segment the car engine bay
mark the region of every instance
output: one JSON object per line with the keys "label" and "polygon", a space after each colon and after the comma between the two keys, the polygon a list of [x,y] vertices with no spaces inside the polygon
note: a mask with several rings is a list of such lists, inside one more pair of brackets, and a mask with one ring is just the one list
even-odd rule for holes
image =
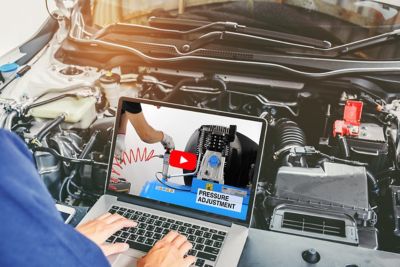
{"label": "car engine bay", "polygon": [[77,206],[91,206],[104,191],[118,98],[123,96],[157,100],[197,107],[250,115],[264,118],[268,123],[267,137],[252,224],[254,228],[303,236],[368,248],[400,253],[400,99],[397,84],[372,78],[339,76],[326,79],[313,79],[271,71],[261,72],[229,66],[218,67],[201,64],[144,64],[116,54],[112,64],[97,65],[95,58],[104,56],[94,45],[90,51],[93,61],[79,60],[79,54],[89,50],[87,46],[82,48],[70,38],[60,42],[59,37],[64,34],[61,28],[48,45],[29,62],[30,71],[0,90],[0,127],[17,133],[31,149],[40,175],[53,197],[58,201]]}

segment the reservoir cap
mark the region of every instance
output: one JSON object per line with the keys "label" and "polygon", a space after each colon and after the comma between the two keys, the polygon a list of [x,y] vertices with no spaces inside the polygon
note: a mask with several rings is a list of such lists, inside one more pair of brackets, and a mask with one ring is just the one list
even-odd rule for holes
{"label": "reservoir cap", "polygon": [[0,66],[0,70],[2,73],[15,72],[19,67],[19,65],[15,63],[8,63],[10,64],[5,64]]}

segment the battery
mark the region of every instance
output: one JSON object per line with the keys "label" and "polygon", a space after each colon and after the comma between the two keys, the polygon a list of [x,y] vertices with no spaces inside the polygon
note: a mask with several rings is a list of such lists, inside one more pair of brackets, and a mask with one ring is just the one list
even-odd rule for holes
{"label": "battery", "polygon": [[349,147],[351,159],[369,164],[368,169],[372,172],[378,172],[386,167],[385,165],[388,159],[389,147],[385,137],[383,127],[377,124],[371,123],[361,123],[359,130],[359,133],[357,137],[351,137],[349,136],[346,138],[348,147]]}

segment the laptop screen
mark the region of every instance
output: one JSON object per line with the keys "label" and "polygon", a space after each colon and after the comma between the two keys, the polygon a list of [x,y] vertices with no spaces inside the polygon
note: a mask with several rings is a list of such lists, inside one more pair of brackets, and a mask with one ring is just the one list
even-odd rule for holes
{"label": "laptop screen", "polygon": [[107,190],[180,206],[196,210],[245,221],[252,204],[257,178],[261,150],[259,145],[263,143],[265,123],[260,119],[196,109],[186,109],[179,106],[160,106],[133,99],[120,101],[119,114],[115,127],[116,133],[112,167],[108,181]]}

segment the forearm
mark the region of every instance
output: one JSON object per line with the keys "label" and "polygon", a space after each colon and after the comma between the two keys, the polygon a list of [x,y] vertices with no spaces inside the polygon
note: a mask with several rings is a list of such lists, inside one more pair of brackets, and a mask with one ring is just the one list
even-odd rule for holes
{"label": "forearm", "polygon": [[164,136],[163,132],[161,131],[156,130],[151,127],[148,127],[151,129],[147,129],[147,130],[140,133],[138,131],[138,134],[142,141],[143,141],[150,144],[161,142],[163,140],[163,136]]}
{"label": "forearm", "polygon": [[143,114],[143,113],[134,114],[132,113],[128,112],[124,113],[121,119],[121,125],[120,125],[118,133],[123,134],[127,133],[126,132],[127,125],[128,121],[132,124],[140,138],[143,141],[150,144],[160,142],[162,141],[164,136],[163,132],[155,129],[150,125],[147,122]]}

